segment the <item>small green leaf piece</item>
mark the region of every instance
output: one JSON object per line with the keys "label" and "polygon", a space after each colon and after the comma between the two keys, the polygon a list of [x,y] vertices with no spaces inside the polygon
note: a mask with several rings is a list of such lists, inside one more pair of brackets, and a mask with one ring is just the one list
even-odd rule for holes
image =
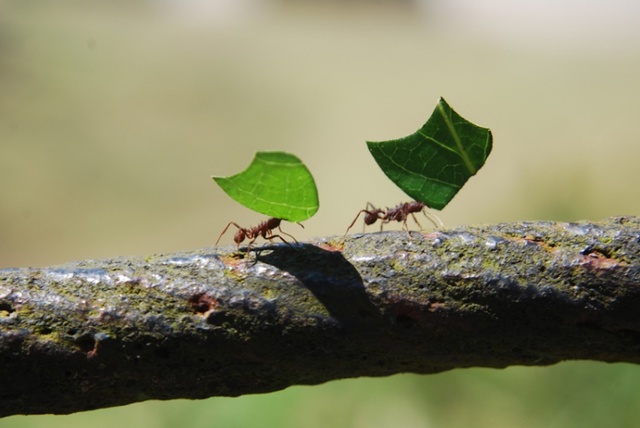
{"label": "small green leaf piece", "polygon": [[492,135],[490,129],[480,127],[461,117],[441,98],[430,118],[416,133],[400,139],[381,142],[367,142],[369,150],[382,170],[395,184],[409,196],[431,208],[439,210],[445,207],[471,176],[475,175],[484,164],[492,149]]}
{"label": "small green leaf piece", "polygon": [[316,213],[319,207],[318,194],[314,180],[310,172],[300,159],[291,154],[283,152],[257,152],[250,166],[244,172],[227,177],[212,176],[214,180],[228,195],[241,204],[248,208],[268,216],[294,222],[298,222],[308,219]]}

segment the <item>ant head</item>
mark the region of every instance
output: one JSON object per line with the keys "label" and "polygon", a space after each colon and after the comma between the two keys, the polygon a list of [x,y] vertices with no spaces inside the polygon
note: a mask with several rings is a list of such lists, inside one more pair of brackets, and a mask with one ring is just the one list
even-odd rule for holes
{"label": "ant head", "polygon": [[365,212],[364,221],[366,225],[371,225],[375,223],[379,218],[379,214],[381,214],[383,210],[377,209],[374,210],[370,212]]}
{"label": "ant head", "polygon": [[234,242],[238,245],[245,240],[246,234],[244,230],[244,229],[239,228],[241,229],[238,229],[234,236]]}

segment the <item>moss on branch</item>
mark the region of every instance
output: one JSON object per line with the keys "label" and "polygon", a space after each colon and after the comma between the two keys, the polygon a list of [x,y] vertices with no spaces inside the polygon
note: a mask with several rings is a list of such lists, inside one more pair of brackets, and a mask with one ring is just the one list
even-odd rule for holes
{"label": "moss on branch", "polygon": [[460,367],[505,367],[511,365],[546,365],[569,359],[640,362],[640,218],[622,217],[596,222],[567,223],[537,222],[473,226],[422,233],[388,232],[348,236],[344,247],[330,238],[297,245],[271,245],[259,248],[255,258],[236,258],[229,248],[211,248],[176,254],[77,262],[58,267],[2,269],[0,277],[0,416],[21,413],[68,413],[153,399],[200,398],[275,391],[295,384],[316,384],[334,379],[364,376],[383,376],[401,372],[434,373]]}

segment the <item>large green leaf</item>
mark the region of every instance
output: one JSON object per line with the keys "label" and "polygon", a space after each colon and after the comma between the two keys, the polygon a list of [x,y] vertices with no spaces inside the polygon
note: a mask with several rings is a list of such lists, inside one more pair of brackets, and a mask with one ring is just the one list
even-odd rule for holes
{"label": "large green leaf", "polygon": [[295,222],[306,220],[316,213],[319,207],[317,188],[310,172],[300,159],[291,154],[283,152],[257,152],[250,166],[244,171],[233,176],[225,177],[214,176],[212,177],[225,192],[235,200],[248,208],[268,216]]}
{"label": "large green leaf", "polygon": [[416,133],[400,139],[381,142],[367,142],[368,148],[376,161],[387,176],[408,195],[418,201],[425,203],[428,207],[440,210],[445,207],[470,177],[476,174],[483,165],[492,148],[492,135],[490,129],[480,127],[461,117],[441,98],[430,118]]}

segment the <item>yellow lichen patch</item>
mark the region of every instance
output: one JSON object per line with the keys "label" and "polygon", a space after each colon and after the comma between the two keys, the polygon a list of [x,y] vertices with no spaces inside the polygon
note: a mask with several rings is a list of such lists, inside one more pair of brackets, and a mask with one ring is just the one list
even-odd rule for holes
{"label": "yellow lichen patch", "polygon": [[344,250],[345,246],[345,245],[344,241],[342,241],[330,240],[326,242],[322,242],[317,245],[320,248],[326,251],[333,252],[340,252]]}

